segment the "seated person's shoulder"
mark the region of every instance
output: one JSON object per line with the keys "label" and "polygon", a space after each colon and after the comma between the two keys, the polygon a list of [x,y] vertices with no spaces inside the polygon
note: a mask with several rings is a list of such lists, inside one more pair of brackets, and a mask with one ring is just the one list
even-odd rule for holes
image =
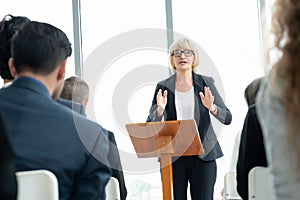
{"label": "seated person's shoulder", "polygon": [[85,111],[85,109],[83,105],[79,103],[72,101],[61,98],[57,98],[55,101],[60,104],[80,114],[84,116],[86,116]]}
{"label": "seated person's shoulder", "polygon": [[254,104],[252,105],[250,105],[248,109],[248,115],[250,115],[256,117],[257,117],[256,114],[256,105]]}

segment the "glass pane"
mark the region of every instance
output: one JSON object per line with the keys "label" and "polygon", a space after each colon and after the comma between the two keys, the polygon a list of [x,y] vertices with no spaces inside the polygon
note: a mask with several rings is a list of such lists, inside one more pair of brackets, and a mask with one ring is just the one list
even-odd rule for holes
{"label": "glass pane", "polygon": [[91,94],[87,109],[87,114],[90,118],[98,121],[103,127],[114,132],[119,149],[128,193],[128,200],[133,199],[153,199],[158,200],[162,198],[159,165],[157,158],[138,159],[133,146],[125,128],[125,123],[134,123],[145,122],[147,117],[154,93],[155,86],[158,81],[168,76],[169,70],[167,56],[167,43],[165,27],[165,6],[164,1],[159,0],[149,1],[131,0],[127,1],[119,0],[106,1],[90,0],[88,1],[81,1],[81,7],[82,37],[84,64],[83,77],[88,83],[91,89]]}
{"label": "glass pane", "polygon": [[217,180],[215,187],[215,198],[220,200],[220,192],[223,186],[224,175],[229,169],[229,162],[235,135],[239,131],[241,131],[246,113],[247,109],[247,105],[244,96],[244,89],[253,79],[263,75],[263,68],[261,64],[258,15],[257,1],[246,1],[232,0],[224,1],[212,0],[208,1],[202,0],[193,0],[187,1],[181,0],[177,0],[173,2],[173,19],[175,36],[181,34],[193,40],[206,52],[212,63],[209,63],[204,60],[200,61],[199,73],[213,77],[218,88],[233,116],[233,120],[230,126],[223,126],[223,129],[217,133],[224,154],[223,158],[217,160],[218,165]]}
{"label": "glass pane", "polygon": [[[26,16],[31,20],[48,23],[55,26],[65,32],[69,39],[73,45],[73,26],[72,5],[72,1],[65,1],[55,0],[51,1],[29,0],[23,1],[15,0],[11,0],[6,2],[5,1],[5,5],[0,7],[1,19],[4,15],[9,14],[16,16]],[[68,59],[66,75],[66,78],[75,74],[74,59],[74,55],[72,52],[72,56]]]}

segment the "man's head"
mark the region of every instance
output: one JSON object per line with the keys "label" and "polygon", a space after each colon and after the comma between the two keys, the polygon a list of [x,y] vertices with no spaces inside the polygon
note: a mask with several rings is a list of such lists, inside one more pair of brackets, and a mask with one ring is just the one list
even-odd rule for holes
{"label": "man's head", "polygon": [[50,24],[32,21],[25,24],[14,36],[12,40],[12,56],[14,60],[15,69],[17,73],[24,71],[30,71],[33,73],[41,75],[48,75],[54,71],[65,59],[71,55],[72,51],[71,45],[67,37],[64,32]]}
{"label": "man's head", "polygon": [[16,31],[25,24],[25,23],[30,21],[28,18],[21,16],[6,15],[2,20],[0,23],[0,74],[3,80],[4,78],[5,82],[7,82],[11,81],[15,78],[11,75],[9,68],[8,63],[8,61],[11,57],[11,40]]}
{"label": "man's head", "polygon": [[254,79],[246,88],[244,92],[244,96],[248,106],[250,106],[256,103],[256,97],[259,90],[259,88],[263,79],[263,77],[259,77],[259,78]]}
{"label": "man's head", "polygon": [[61,98],[77,102],[82,104],[86,107],[89,96],[89,87],[87,83],[82,79],[78,77],[74,76],[72,76],[64,81],[64,86],[60,95]]}
{"label": "man's head", "polygon": [[52,96],[53,91],[62,85],[64,77],[65,71],[66,59],[71,55],[72,51],[71,45],[65,33],[59,29],[49,24],[34,21],[30,21],[20,28],[17,33],[13,36],[11,49],[12,57],[9,61],[10,69],[13,75],[20,76],[31,76],[43,80]]}

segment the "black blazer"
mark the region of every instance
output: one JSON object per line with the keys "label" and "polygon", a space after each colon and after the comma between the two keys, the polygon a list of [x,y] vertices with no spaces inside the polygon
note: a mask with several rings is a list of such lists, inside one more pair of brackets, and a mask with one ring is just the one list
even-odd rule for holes
{"label": "black blazer", "polygon": [[[214,96],[214,103],[216,104],[218,111],[215,117],[217,119],[223,124],[227,125],[231,123],[232,119],[232,115],[228,108],[227,108],[215,86],[213,78],[200,75],[192,72],[193,79],[195,102],[195,109],[194,111],[195,115],[195,119],[203,146],[205,153],[201,158],[206,161],[214,160],[224,155],[223,154],[216,135],[214,130],[212,126],[209,111],[202,103],[199,92],[204,92],[204,87],[206,86],[210,87],[211,91]],[[156,99],[156,95],[159,89],[168,90],[167,103],[164,114],[164,120],[177,120],[177,117],[175,105],[175,89],[176,73],[167,79],[162,81],[157,84],[152,102],[152,104],[147,121],[161,121],[163,117],[157,117],[156,111],[157,107]]]}
{"label": "black blazer", "polygon": [[7,200],[16,200],[17,198],[17,184],[15,172],[16,172],[14,164],[14,155],[10,144],[6,136],[6,132],[3,124],[1,116],[0,117],[0,199]]}
{"label": "black blazer", "polygon": [[10,86],[0,90],[0,109],[6,129],[8,138],[16,157],[15,162],[16,170],[21,171],[43,169],[49,170],[55,174],[59,183],[59,196],[60,200],[91,199],[98,199],[105,200],[105,187],[111,175],[111,171],[109,167],[107,158],[109,149],[107,138],[107,131],[98,124],[89,120],[57,102],[53,101],[46,87],[39,81],[28,77],[19,78]]}
{"label": "black blazer", "polygon": [[249,107],[247,114],[245,118],[243,127],[241,135],[239,150],[237,165],[236,171],[237,173],[237,190],[239,194],[244,200],[248,200],[248,175],[250,170],[254,167],[258,166],[262,166],[266,167],[267,165],[266,155],[264,145],[262,132],[260,124],[257,118],[256,110],[255,105]]}
{"label": "black blazer", "polygon": [[119,182],[120,194],[121,200],[125,200],[127,196],[127,191],[125,183],[124,176],[121,163],[119,152],[116,141],[114,135],[114,133],[110,131],[108,131],[108,138],[110,142],[110,149],[108,157],[110,165],[111,165],[112,173],[112,177],[115,177],[118,181]]}

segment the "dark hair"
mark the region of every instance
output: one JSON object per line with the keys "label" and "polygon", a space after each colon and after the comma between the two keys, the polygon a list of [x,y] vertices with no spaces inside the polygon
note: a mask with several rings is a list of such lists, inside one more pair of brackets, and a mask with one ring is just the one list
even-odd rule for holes
{"label": "dark hair", "polygon": [[0,23],[0,74],[3,79],[7,79],[12,80],[15,78],[11,75],[9,68],[8,63],[8,61],[11,57],[11,40],[16,31],[23,25],[27,22],[31,21],[27,18],[22,16],[14,16],[9,14],[9,15],[4,16],[4,17]]}
{"label": "dark hair", "polygon": [[67,78],[64,82],[64,86],[61,92],[60,96],[61,98],[80,103],[83,103],[83,101],[89,98],[89,87],[87,83],[82,79],[78,77],[74,76]]}
{"label": "dark hair", "polygon": [[25,69],[41,75],[47,75],[54,71],[58,66],[64,60],[71,55],[72,51],[71,45],[65,33],[59,29],[49,24],[33,21],[32,21],[25,24],[14,36],[12,40],[12,56],[14,60],[15,66],[17,73],[18,73]]}
{"label": "dark hair", "polygon": [[244,96],[248,106],[252,106],[251,105],[256,103],[256,97],[259,90],[259,88],[261,84],[263,77],[259,77],[259,78],[254,79],[246,88],[244,92]]}

